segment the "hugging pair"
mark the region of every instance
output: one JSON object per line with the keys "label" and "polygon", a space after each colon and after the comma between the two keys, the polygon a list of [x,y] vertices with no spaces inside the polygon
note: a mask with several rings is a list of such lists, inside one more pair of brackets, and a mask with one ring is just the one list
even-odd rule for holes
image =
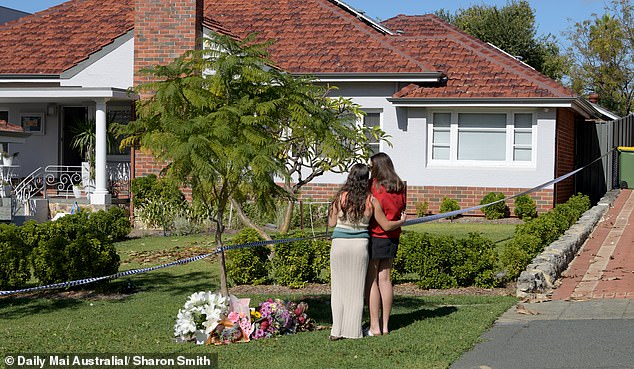
{"label": "hugging pair", "polygon": [[333,321],[330,339],[335,340],[343,338],[363,338],[362,319],[365,295],[368,302],[370,317],[370,325],[366,333],[369,337],[389,333],[388,323],[392,305],[393,291],[390,276],[393,260],[396,255],[400,233],[400,228],[405,221],[406,187],[394,170],[393,163],[387,154],[377,153],[370,158],[370,165],[356,164],[352,167],[345,183],[336,194],[329,212],[328,226],[334,226],[330,258],[331,276],[331,305]]}

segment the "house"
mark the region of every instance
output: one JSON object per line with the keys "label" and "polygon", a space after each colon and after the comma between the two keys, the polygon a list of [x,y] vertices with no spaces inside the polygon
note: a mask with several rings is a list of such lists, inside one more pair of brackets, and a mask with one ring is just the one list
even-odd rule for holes
{"label": "house", "polygon": [[[148,80],[137,71],[148,65],[165,64],[187,50],[199,47],[201,35],[217,32],[242,37],[255,32],[260,39],[276,41],[270,48],[271,60],[291,74],[315,76],[317,83],[338,85],[337,94],[354,99],[368,113],[361,124],[378,125],[391,136],[391,145],[373,143],[373,148],[390,154],[398,172],[407,181],[410,207],[421,201],[429,201],[431,211],[437,211],[443,195],[458,199],[463,207],[474,205],[490,190],[513,194],[556,178],[574,168],[575,128],[587,119],[606,119],[606,113],[503,51],[467,35],[434,16],[399,16],[380,23],[338,0],[162,0],[70,0],[65,3],[0,26],[0,118],[23,126],[32,136],[23,144],[9,144],[9,151],[20,151],[20,179],[47,169],[79,168],[81,160],[70,148],[74,121],[94,119],[97,139],[94,190],[89,200],[97,206],[111,203],[112,163],[130,163],[118,171],[129,171],[129,178],[155,172],[161,168],[149,155],[137,150],[110,156],[106,150],[106,124],[113,120],[124,122],[134,117],[133,104],[138,97],[127,92],[129,87]],[[564,181],[535,193],[539,210],[546,210],[574,194],[573,181]],[[328,173],[303,189],[302,197],[325,201],[345,177]]]}

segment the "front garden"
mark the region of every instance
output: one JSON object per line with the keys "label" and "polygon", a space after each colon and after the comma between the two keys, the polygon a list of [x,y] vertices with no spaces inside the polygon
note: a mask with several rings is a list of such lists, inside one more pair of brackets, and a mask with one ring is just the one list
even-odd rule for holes
{"label": "front garden", "polygon": [[[330,318],[329,296],[327,292],[301,289],[308,284],[320,283],[327,286],[329,241],[317,238],[298,242],[245,248],[226,252],[230,292],[249,299],[251,308],[272,297],[309,304],[308,314],[315,322],[315,331],[218,346],[197,345],[192,342],[176,343],[174,331],[177,313],[191,294],[200,291],[218,291],[221,273],[215,256],[185,264],[121,278],[106,283],[90,284],[84,289],[59,290],[0,298],[0,331],[5,338],[0,343],[0,352],[191,353],[218,353],[220,368],[280,367],[373,367],[397,364],[406,368],[446,368],[472,346],[497,317],[517,301],[512,296],[468,295],[396,295],[390,336],[328,342]],[[3,290],[69,280],[152,266],[212,252],[217,244],[207,235],[137,238],[119,242],[125,217],[118,209],[105,213],[72,215],[44,225],[0,226]],[[567,203],[522,224],[473,224],[457,222],[437,222],[407,227],[403,235],[393,274],[394,280],[423,288],[448,288],[468,286],[487,288],[499,287],[511,282],[536,253],[566,230],[590,205],[586,196],[575,196]],[[244,230],[225,238],[225,244],[243,244],[261,239],[257,232]],[[270,286],[247,292],[239,284]],[[306,234],[294,233],[283,237],[299,237]],[[274,286],[291,286],[283,290]]]}

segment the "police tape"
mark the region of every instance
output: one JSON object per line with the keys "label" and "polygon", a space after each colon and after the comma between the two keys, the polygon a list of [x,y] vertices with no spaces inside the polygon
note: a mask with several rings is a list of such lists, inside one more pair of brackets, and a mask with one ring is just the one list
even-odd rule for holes
{"label": "police tape", "polygon": [[[292,238],[273,240],[260,241],[235,245],[229,245],[223,246],[210,253],[200,255],[179,260],[156,266],[126,271],[107,276],[97,277],[33,287],[8,291],[0,291],[0,296],[4,296],[21,293],[25,293],[51,289],[58,289],[83,285],[100,281],[116,279],[122,277],[145,273],[156,270],[178,265],[181,265],[200,260],[217,254],[222,251],[226,251],[244,248],[294,242],[312,239],[323,238],[329,238],[327,232],[307,237]],[[472,211],[481,209],[488,206],[505,201],[527,194],[534,192],[564,180],[587,168],[612,152],[617,148],[613,148],[607,152],[589,163],[573,171],[520,193],[489,203],[470,207],[453,211],[407,220],[403,226],[425,223],[440,219],[456,216]]]}
{"label": "police tape", "polygon": [[77,280],[27,288],[8,291],[0,291],[0,296],[12,295],[13,294],[34,292],[51,289],[58,289],[78,286],[101,281],[110,280],[133,275],[144,273],[177,265],[181,265],[200,260],[217,254],[222,251],[226,251],[250,247],[262,246],[276,244],[294,242],[305,240],[327,237],[326,233],[321,234],[308,237],[260,241],[235,245],[226,245],[221,248],[217,248],[213,252],[183,259],[151,267],[130,270],[106,276],[88,278]]}

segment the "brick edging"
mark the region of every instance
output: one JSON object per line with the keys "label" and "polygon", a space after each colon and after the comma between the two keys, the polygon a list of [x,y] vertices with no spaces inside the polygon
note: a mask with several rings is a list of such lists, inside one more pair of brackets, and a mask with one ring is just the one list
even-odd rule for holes
{"label": "brick edging", "polygon": [[620,193],[620,189],[614,189],[606,193],[595,206],[587,211],[558,239],[546,247],[542,253],[535,257],[525,270],[521,272],[517,282],[516,296],[522,298],[537,295],[547,295],[552,293],[554,283],[566,269],[599,221],[607,212]]}

